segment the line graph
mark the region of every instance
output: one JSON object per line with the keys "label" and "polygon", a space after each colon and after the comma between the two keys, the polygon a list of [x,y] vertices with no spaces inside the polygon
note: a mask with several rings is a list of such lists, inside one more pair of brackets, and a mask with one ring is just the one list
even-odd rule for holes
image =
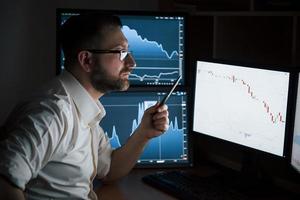
{"label": "line graph", "polygon": [[142,36],[138,34],[136,30],[134,29],[129,28],[128,26],[124,25],[122,28],[122,30],[128,40],[129,40],[131,48],[136,49],[138,49],[135,54],[137,56],[141,59],[154,58],[165,60],[170,60],[175,59],[173,60],[178,60],[179,54],[177,50],[174,50],[170,52],[172,53],[168,53],[168,51],[164,49],[163,45],[158,43],[157,41],[151,41],[146,38],[142,38]]}
{"label": "line graph", "polygon": [[[264,100],[257,97],[254,90],[252,89],[251,85],[244,80],[242,79],[237,78],[235,75],[225,76],[216,74],[212,71],[206,71],[207,73],[215,78],[223,78],[232,81],[232,82],[237,84],[241,84],[244,86],[249,97],[256,101],[258,101],[262,103],[265,111],[269,116],[271,122],[274,123],[285,123],[285,121],[283,119],[283,115],[279,112],[275,114],[273,111],[272,113],[269,103]],[[205,73],[205,70],[204,71]]]}
{"label": "line graph", "polygon": [[[137,66],[129,77],[132,85],[171,85],[178,75],[182,75],[184,66],[184,26],[183,19],[176,18],[165,20],[167,19],[157,19],[154,17],[145,16],[138,19],[127,16],[121,16],[123,24],[122,30],[125,36],[128,40],[129,45],[137,64]],[[184,80],[180,81],[182,85]],[[163,80],[159,78],[164,77]]]}
{"label": "line graph", "polygon": [[[184,27],[185,26],[183,17],[178,17],[174,16],[168,17],[158,17],[154,15],[119,15],[123,25],[122,30],[129,43],[129,50],[132,51],[136,62],[137,66],[129,77],[131,85],[172,85],[174,80],[180,75],[184,76],[185,51],[184,50],[185,44],[184,40],[185,36]],[[77,12],[72,13],[62,13],[60,17],[60,25],[62,25],[69,17],[81,14]],[[59,53],[58,51],[60,65],[61,69],[64,69],[64,55],[61,49]],[[182,79],[179,84],[183,84],[185,79]]]}
{"label": "line graph", "polygon": [[[106,110],[107,114],[100,124],[109,138],[113,148],[117,148],[124,144],[141,122],[144,111],[146,109],[164,96],[164,93],[147,92],[127,92],[125,93],[113,93],[103,97],[100,99]],[[186,128],[187,124],[186,117],[186,92],[177,92],[172,94],[168,104],[170,121],[169,128],[164,134],[151,140],[146,147],[138,162],[141,163],[158,163],[187,162],[187,143]],[[120,116],[120,113],[126,113],[126,118]]]}
{"label": "line graph", "polygon": [[[143,81],[147,78],[151,78],[152,79],[156,81],[154,82],[156,82],[160,81],[162,77],[166,76],[175,75],[173,74],[178,74],[178,72],[179,71],[176,71],[172,72],[164,73],[160,73],[157,75],[146,75],[140,76],[136,74],[133,73],[129,76],[137,78],[138,80]],[[172,82],[177,79],[171,79],[172,81],[170,82]],[[136,79],[132,78],[133,79],[135,80]],[[168,79],[167,80],[171,80],[169,79]],[[180,75],[176,75],[178,76]],[[163,79],[165,80],[167,79]]]}
{"label": "line graph", "polygon": [[197,73],[195,95],[195,105],[194,126],[194,130],[222,139],[278,155],[283,155],[284,139],[285,133],[287,104],[289,81],[289,73],[285,72],[243,67],[223,64],[197,61]]}

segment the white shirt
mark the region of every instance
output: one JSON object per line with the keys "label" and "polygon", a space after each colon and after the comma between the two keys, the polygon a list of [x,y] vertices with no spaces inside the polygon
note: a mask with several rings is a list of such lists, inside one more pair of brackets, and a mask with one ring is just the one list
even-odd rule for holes
{"label": "white shirt", "polygon": [[74,77],[66,71],[55,79],[45,88],[41,94],[35,96],[35,98],[18,106],[8,120],[6,124],[7,131],[10,137],[0,145],[0,174],[7,178],[18,187],[24,190],[27,198],[32,199],[97,199],[92,187],[92,181],[96,174],[99,178],[103,178],[108,172],[110,167],[112,149],[108,139],[103,130],[99,125],[100,120],[105,116],[105,110],[99,101],[94,101],[88,93]]}

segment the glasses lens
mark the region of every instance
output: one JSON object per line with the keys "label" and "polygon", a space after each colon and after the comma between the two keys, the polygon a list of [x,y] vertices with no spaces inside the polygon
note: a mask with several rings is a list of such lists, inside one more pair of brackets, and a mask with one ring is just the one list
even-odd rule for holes
{"label": "glasses lens", "polygon": [[120,54],[120,60],[122,61],[126,58],[129,53],[128,51],[121,51]]}

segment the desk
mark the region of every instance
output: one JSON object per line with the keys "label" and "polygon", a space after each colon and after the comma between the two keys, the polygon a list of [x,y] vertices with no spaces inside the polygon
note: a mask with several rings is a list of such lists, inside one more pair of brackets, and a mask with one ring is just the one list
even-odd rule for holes
{"label": "desk", "polygon": [[125,177],[120,180],[110,184],[104,185],[99,188],[95,189],[95,191],[99,199],[100,200],[177,200],[173,197],[148,185],[142,182],[141,178],[146,175],[154,173],[160,169],[153,170],[155,169],[133,169],[129,175]]}
{"label": "desk", "polygon": [[[133,169],[127,176],[113,183],[105,185],[95,189],[95,191],[98,196],[99,200],[159,200],[177,200],[174,197],[169,195],[142,182],[141,178],[146,175],[156,173],[154,172],[163,171],[159,169]],[[268,196],[264,195],[262,196],[258,195],[257,197],[250,199],[261,200],[292,200],[299,199],[299,195],[295,196],[289,192],[285,192],[280,195],[273,196],[275,195]],[[209,167],[201,167],[201,169],[196,170],[195,174],[200,176],[212,174],[216,172]],[[194,170],[187,170],[194,173]]]}
{"label": "desk", "polygon": [[[146,184],[141,180],[143,176],[154,173],[160,171],[175,170],[173,169],[133,169],[127,176],[111,184],[104,185],[99,188],[96,188],[95,191],[99,199],[100,200],[142,200],[175,200],[178,198],[171,196],[166,193],[161,191]],[[202,166],[196,170],[189,168],[184,169],[193,173],[200,176],[207,176],[215,173],[217,171],[209,166]]]}

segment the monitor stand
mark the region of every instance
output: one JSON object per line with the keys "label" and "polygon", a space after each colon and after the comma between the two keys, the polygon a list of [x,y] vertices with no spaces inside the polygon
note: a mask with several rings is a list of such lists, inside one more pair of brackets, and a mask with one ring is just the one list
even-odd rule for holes
{"label": "monitor stand", "polygon": [[245,150],[243,153],[241,170],[234,176],[233,183],[233,187],[250,197],[270,197],[279,195],[280,189],[276,188],[273,182],[271,177],[265,172],[261,164],[260,154],[256,152],[250,151]]}

